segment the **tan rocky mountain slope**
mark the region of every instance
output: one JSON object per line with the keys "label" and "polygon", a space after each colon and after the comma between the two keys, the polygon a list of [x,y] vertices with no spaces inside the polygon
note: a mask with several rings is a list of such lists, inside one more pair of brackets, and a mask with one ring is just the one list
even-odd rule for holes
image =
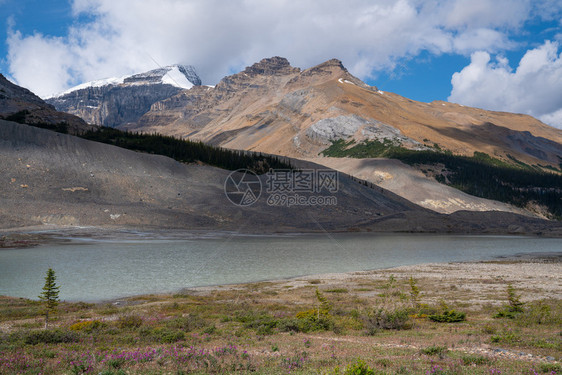
{"label": "tan rocky mountain slope", "polygon": [[[450,213],[458,210],[522,212],[509,205],[470,196],[452,188],[445,187],[431,178],[421,178],[418,170],[399,163],[393,171],[388,171],[389,164],[381,161],[322,159],[318,154],[336,140],[341,139],[359,142],[366,140],[389,141],[407,148],[420,150],[433,148],[437,145],[456,154],[471,156],[477,151],[510,162],[515,159],[534,165],[551,165],[557,168],[562,161],[562,132],[526,115],[487,111],[444,102],[421,103],[367,85],[349,73],[338,60],[331,60],[306,70],[291,67],[286,59],[275,57],[259,62],[239,73],[225,78],[213,88],[204,86],[196,87],[153,105],[150,111],[141,118],[136,129],[147,132],[155,132],[196,139],[230,148],[259,151],[299,158],[305,158],[377,184],[424,207],[443,213]],[[385,174],[391,178],[381,180],[377,175]]]}
{"label": "tan rocky mountain slope", "polygon": [[331,60],[307,70],[291,67],[286,58],[274,57],[259,62],[239,73],[225,78],[213,88],[204,86],[196,87],[154,104],[149,112],[140,119],[136,128],[148,132],[157,131],[161,133],[197,139],[232,148],[260,151],[295,157],[315,157],[334,140],[341,139],[370,140],[391,140],[411,149],[422,149],[437,145],[456,154],[472,156],[476,150],[501,159],[510,160],[508,155],[529,164],[549,164],[558,167],[562,157],[562,132],[526,115],[489,111],[443,102],[421,103],[369,86],[350,74],[338,60]]}

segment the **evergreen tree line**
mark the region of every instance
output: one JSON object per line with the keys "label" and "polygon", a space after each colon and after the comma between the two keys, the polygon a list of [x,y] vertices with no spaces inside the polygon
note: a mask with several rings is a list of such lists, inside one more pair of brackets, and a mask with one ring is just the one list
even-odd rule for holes
{"label": "evergreen tree line", "polygon": [[226,149],[209,145],[199,141],[186,140],[158,134],[145,134],[120,130],[107,127],[102,127],[87,132],[78,136],[90,140],[110,144],[131,150],[167,156],[184,163],[200,162],[228,170],[249,169],[259,174],[265,173],[271,169],[292,169],[291,165],[277,156],[266,155],[254,152]]}
{"label": "evergreen tree line", "polygon": [[28,121],[27,116],[31,114],[28,110],[22,110],[7,116],[0,116],[0,119],[3,119],[7,121],[17,122],[17,123],[30,125],[32,126],[50,130],[65,134],[69,133],[68,132],[68,126],[66,123],[62,122],[54,124],[53,123],[49,123],[35,122],[28,124],[29,120]]}
{"label": "evergreen tree line", "polygon": [[474,196],[506,202],[524,208],[529,202],[535,202],[546,207],[551,214],[558,220],[562,219],[562,174],[545,172],[536,167],[530,166],[511,157],[515,164],[511,164],[477,151],[472,157],[454,155],[450,152],[444,152],[435,150],[419,151],[409,150],[395,145],[389,142],[370,141],[355,145],[351,142],[340,140],[335,142],[322,153],[327,156],[363,158],[376,157],[383,157],[401,160],[408,165],[444,165],[444,170],[435,177],[440,182],[449,185]]}

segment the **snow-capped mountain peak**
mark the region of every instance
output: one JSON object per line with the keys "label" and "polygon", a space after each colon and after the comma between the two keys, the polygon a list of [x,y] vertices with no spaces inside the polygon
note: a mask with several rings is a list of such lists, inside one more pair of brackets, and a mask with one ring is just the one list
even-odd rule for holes
{"label": "snow-capped mountain peak", "polygon": [[201,81],[193,66],[187,65],[172,65],[144,72],[131,75],[127,75],[120,77],[112,77],[83,83],[73,87],[61,93],[44,99],[57,98],[79,90],[98,87],[124,85],[140,85],[165,84],[184,89],[189,89],[194,86],[201,85]]}
{"label": "snow-capped mountain peak", "polygon": [[167,84],[184,89],[188,89],[196,85],[201,85],[201,81],[196,72],[193,66],[177,65],[172,65],[133,75],[125,78],[123,84]]}
{"label": "snow-capped mountain peak", "polygon": [[128,124],[134,124],[144,113],[148,112],[154,103],[171,97],[186,89],[201,85],[201,81],[193,67],[185,65],[172,65],[141,73],[115,78],[110,78],[88,82],[74,87],[58,95],[46,99],[46,102],[54,106],[57,110],[75,114],[91,124],[110,126],[118,126]]}

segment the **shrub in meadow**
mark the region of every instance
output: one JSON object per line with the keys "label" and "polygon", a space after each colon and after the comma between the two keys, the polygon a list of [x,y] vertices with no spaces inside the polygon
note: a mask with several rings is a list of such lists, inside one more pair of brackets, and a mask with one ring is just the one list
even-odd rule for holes
{"label": "shrub in meadow", "polygon": [[124,315],[119,317],[116,322],[118,328],[123,329],[134,329],[138,328],[142,325],[143,321],[141,317],[137,315],[131,314],[127,314],[129,315]]}
{"label": "shrub in meadow", "polygon": [[441,313],[437,314],[429,315],[428,318],[434,322],[449,323],[460,322],[466,320],[466,313],[462,312],[458,312],[453,309],[450,309],[444,301],[441,301]]}
{"label": "shrub in meadow", "polygon": [[400,308],[393,310],[386,310],[382,308],[378,308],[371,311],[363,317],[364,322],[364,326],[368,335],[373,335],[380,330],[402,330],[411,328],[411,324],[409,322],[410,316],[410,310],[406,308]]}
{"label": "shrub in meadow", "polygon": [[552,314],[552,310],[551,307],[543,302],[538,302],[528,306],[528,310],[525,315],[527,319],[521,323],[534,324],[539,324],[537,325],[546,324],[555,324],[559,325],[561,322],[561,316]]}
{"label": "shrub in meadow", "polygon": [[332,330],[334,327],[332,316],[324,311],[321,310],[320,312],[316,309],[312,309],[308,310],[302,311],[296,314],[296,331],[305,333],[315,331],[323,331]]}
{"label": "shrub in meadow", "polygon": [[490,365],[492,361],[489,357],[478,355],[468,354],[461,356],[461,360],[465,366],[476,365]]}
{"label": "shrub in meadow", "polygon": [[329,375],[378,375],[382,373],[370,367],[361,359],[357,359],[355,362],[348,365],[346,367],[343,371],[337,366]]}
{"label": "shrub in meadow", "polygon": [[79,341],[80,335],[73,331],[68,331],[60,329],[51,330],[31,331],[25,334],[24,340],[25,344],[32,345],[43,344],[41,343],[47,344],[70,343]]}
{"label": "shrub in meadow", "polygon": [[270,335],[274,333],[274,329],[278,326],[279,320],[273,316],[268,313],[264,312],[255,312],[250,311],[242,313],[237,313],[235,319],[238,321],[243,323],[244,328],[251,328],[256,330],[257,334],[262,336],[266,335]]}
{"label": "shrub in meadow", "polygon": [[77,331],[83,331],[89,333],[98,330],[103,327],[105,326],[105,324],[98,320],[91,320],[89,321],[83,321],[72,324],[69,328],[70,330]]}
{"label": "shrub in meadow", "polygon": [[441,356],[447,353],[448,351],[447,347],[443,346],[431,346],[424,348],[420,349],[420,353],[431,356],[437,355]]}
{"label": "shrub in meadow", "polygon": [[185,339],[185,334],[182,330],[172,329],[165,327],[153,328],[144,326],[139,331],[139,335],[143,341],[151,342],[155,342],[164,344],[169,343],[174,343]]}
{"label": "shrub in meadow", "polygon": [[542,363],[540,364],[539,365],[539,369],[542,373],[553,374],[558,374],[562,373],[562,366],[558,363]]}
{"label": "shrub in meadow", "polygon": [[166,326],[173,329],[177,329],[182,330],[186,332],[190,332],[194,330],[199,328],[203,328],[206,324],[205,320],[200,317],[201,316],[195,315],[190,315],[186,316],[182,316],[174,318],[166,322]]}
{"label": "shrub in meadow", "polygon": [[491,342],[494,343],[501,343],[512,344],[521,341],[521,338],[519,333],[518,330],[514,330],[513,328],[506,326],[503,329],[496,334],[491,336]]}
{"label": "shrub in meadow", "polygon": [[453,309],[451,310],[447,310],[442,312],[441,314],[429,315],[428,318],[433,321],[438,322],[445,323],[449,323],[460,322],[466,320],[466,313],[462,312],[458,312]]}

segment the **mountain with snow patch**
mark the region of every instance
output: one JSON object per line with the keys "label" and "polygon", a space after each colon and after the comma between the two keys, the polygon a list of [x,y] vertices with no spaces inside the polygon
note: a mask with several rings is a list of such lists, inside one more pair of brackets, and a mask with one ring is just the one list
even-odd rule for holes
{"label": "mountain with snow patch", "polygon": [[90,124],[100,125],[112,127],[124,127],[136,123],[138,119],[148,111],[154,103],[171,97],[187,89],[201,85],[201,81],[193,66],[179,65],[172,65],[145,72],[117,78],[110,78],[83,83],[55,96],[46,99],[46,102],[52,105],[58,110],[73,114],[80,117]]}

